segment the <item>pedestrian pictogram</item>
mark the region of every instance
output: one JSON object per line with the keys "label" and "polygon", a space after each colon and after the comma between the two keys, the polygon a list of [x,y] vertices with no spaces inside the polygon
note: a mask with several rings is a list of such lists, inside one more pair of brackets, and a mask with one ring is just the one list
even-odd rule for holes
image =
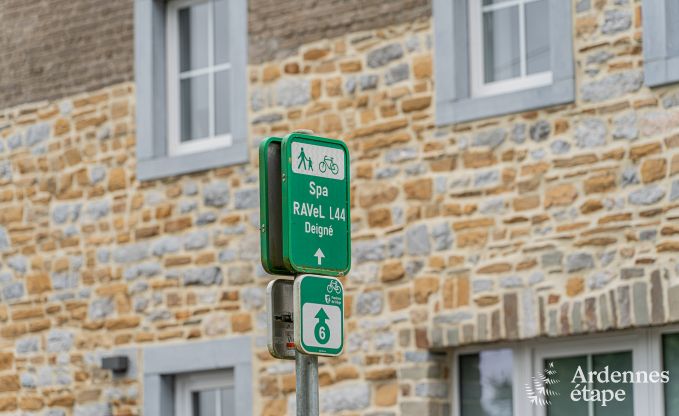
{"label": "pedestrian pictogram", "polygon": [[334,356],[341,354],[344,342],[344,302],[342,285],[337,278],[312,275],[304,275],[296,278],[294,282],[293,299],[295,310],[294,328],[295,332],[295,345],[298,350],[307,354]]}

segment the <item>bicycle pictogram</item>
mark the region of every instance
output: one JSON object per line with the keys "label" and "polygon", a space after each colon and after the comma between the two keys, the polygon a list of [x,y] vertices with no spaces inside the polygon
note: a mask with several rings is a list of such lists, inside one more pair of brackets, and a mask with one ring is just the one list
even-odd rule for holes
{"label": "bicycle pictogram", "polygon": [[335,164],[334,158],[326,155],[323,160],[324,161],[321,161],[318,167],[319,167],[320,172],[324,173],[324,172],[329,169],[335,176],[339,171],[339,167],[336,162]]}
{"label": "bicycle pictogram", "polygon": [[328,284],[327,288],[327,292],[330,293],[334,292],[333,291],[338,294],[340,294],[342,290],[340,285],[338,281],[337,280],[333,280]]}

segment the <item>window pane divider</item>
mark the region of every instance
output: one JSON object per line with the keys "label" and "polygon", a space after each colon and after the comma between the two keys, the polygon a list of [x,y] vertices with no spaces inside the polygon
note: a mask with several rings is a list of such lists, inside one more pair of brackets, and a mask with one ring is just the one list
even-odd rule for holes
{"label": "window pane divider", "polygon": [[519,35],[520,39],[519,44],[519,53],[520,71],[521,77],[526,77],[526,67],[527,63],[526,52],[526,39],[525,16],[525,9],[524,4],[526,3],[522,1],[518,4],[519,20]]}
{"label": "window pane divider", "polygon": [[208,91],[209,95],[208,98],[209,102],[208,106],[209,110],[209,136],[213,138],[215,130],[215,117],[214,113],[215,109],[214,78],[214,67],[213,69],[214,60],[214,1],[210,0],[208,3],[208,65],[211,70],[208,76]]}
{"label": "window pane divider", "polygon": [[231,63],[225,63],[221,64],[193,70],[185,71],[180,74],[180,79],[185,79],[197,76],[208,74],[219,71],[231,69]]}
{"label": "window pane divider", "polygon": [[[483,12],[490,11],[495,11],[514,6],[535,2],[541,0],[512,0],[510,1],[506,1],[501,3],[497,3],[483,6],[482,4],[481,8]],[[470,0],[473,1],[483,1],[481,0]]]}

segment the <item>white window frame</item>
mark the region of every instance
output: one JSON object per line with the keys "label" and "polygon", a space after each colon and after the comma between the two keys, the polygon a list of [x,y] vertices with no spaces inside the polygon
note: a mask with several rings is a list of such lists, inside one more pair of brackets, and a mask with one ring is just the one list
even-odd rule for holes
{"label": "white window frame", "polygon": [[[496,343],[491,346],[469,346],[455,349],[450,355],[452,416],[462,416],[460,410],[459,355],[479,353],[485,350],[511,349],[513,354],[513,374],[512,399],[514,416],[546,416],[546,408],[532,405],[525,396],[524,385],[538,372],[543,370],[543,362],[545,358],[552,358],[626,351],[633,351],[633,370],[663,371],[662,335],[666,334],[679,333],[679,324],[665,327],[618,331],[614,333],[581,335],[565,338],[543,339],[529,341],[517,344],[508,342]],[[633,387],[634,397],[634,416],[665,416],[664,383],[650,384],[635,383]],[[560,381],[570,383],[570,379]]]}
{"label": "white window frame", "polygon": [[[192,395],[194,392],[217,389],[223,389],[234,388],[233,371],[210,371],[204,372],[182,374],[175,377],[175,416],[194,416],[192,412]],[[221,396],[217,394],[217,414],[221,414]]]}
{"label": "white window frame", "polygon": [[[222,70],[231,70],[231,62],[214,65],[214,2],[210,0],[172,0],[167,2],[167,35],[168,43],[167,53],[168,129],[168,150],[170,156],[200,152],[218,148],[232,146],[232,134],[214,135],[215,127],[215,101],[214,80],[216,72]],[[183,8],[203,4],[208,3],[208,62],[207,67],[188,71],[181,73],[179,63],[179,10]],[[208,74],[209,128],[209,136],[205,138],[193,139],[186,143],[181,143],[181,120],[180,113],[181,103],[179,86],[182,79],[188,78]]]}
{"label": "white window frame", "polygon": [[[470,0],[469,7],[470,68],[471,88],[471,96],[478,97],[496,95],[548,85],[552,83],[552,70],[526,75],[526,59],[525,46],[526,42],[525,33],[526,29],[525,20],[525,5],[540,0],[510,0],[495,4],[482,6],[482,0]],[[514,78],[486,83],[484,79],[485,70],[483,29],[483,12],[500,10],[511,7],[519,7],[519,37],[520,75]]]}

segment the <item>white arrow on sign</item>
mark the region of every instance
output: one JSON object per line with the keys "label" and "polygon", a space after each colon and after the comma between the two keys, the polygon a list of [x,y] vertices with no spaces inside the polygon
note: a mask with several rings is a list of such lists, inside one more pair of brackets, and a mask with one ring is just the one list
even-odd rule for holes
{"label": "white arrow on sign", "polygon": [[319,248],[314,255],[316,258],[317,256],[318,265],[320,265],[322,264],[322,260],[325,256],[321,249]]}

